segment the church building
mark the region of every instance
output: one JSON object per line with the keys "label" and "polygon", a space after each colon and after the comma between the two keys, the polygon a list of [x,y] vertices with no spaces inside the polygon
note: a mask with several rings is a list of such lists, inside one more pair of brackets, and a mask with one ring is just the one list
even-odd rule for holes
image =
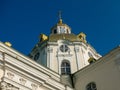
{"label": "church building", "polygon": [[13,49],[10,43],[8,42],[2,43],[4,42],[0,42],[0,90],[120,90],[120,48],[119,46],[115,48],[107,54],[105,56],[101,56],[87,41],[86,39],[86,35],[82,32],[81,31],[78,35],[74,34],[69,26],[63,22],[62,18],[60,17],[57,23],[51,28],[51,32],[49,36],[48,36],[44,34],[40,34],[40,38],[38,43],[37,43],[29,54],[28,56],[24,55]]}

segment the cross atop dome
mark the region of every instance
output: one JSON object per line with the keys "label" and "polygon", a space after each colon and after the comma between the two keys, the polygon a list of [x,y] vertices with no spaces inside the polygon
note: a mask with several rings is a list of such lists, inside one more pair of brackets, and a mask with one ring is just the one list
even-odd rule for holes
{"label": "cross atop dome", "polygon": [[58,24],[62,24],[62,12],[60,11],[59,10],[58,15],[59,19]]}
{"label": "cross atop dome", "polygon": [[52,34],[71,34],[71,29],[68,25],[63,23],[62,18],[61,11],[59,11],[58,16],[59,16],[59,20],[57,24],[56,25],[52,27],[51,32],[52,30]]}

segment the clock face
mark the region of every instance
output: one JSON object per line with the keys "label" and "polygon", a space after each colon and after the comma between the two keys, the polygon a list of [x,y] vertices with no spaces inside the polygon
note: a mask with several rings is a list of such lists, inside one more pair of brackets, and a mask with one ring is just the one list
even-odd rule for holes
{"label": "clock face", "polygon": [[34,59],[35,61],[38,60],[40,54],[39,51],[36,55],[35,53]]}
{"label": "clock face", "polygon": [[67,45],[62,45],[61,44],[60,49],[62,52],[67,52],[69,48],[68,47]]}

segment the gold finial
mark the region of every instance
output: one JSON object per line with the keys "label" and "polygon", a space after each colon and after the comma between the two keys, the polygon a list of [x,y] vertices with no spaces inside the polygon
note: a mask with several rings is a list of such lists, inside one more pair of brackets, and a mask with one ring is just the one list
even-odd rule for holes
{"label": "gold finial", "polygon": [[87,42],[86,39],[86,35],[82,32],[78,35],[77,35],[80,40],[81,41],[85,43]]}
{"label": "gold finial", "polygon": [[48,36],[47,36],[44,34],[40,34],[40,42],[43,41],[48,40]]}
{"label": "gold finial", "polygon": [[62,17],[61,13],[62,13],[60,10],[58,14],[59,18],[58,24],[62,24]]}
{"label": "gold finial", "polygon": [[13,45],[9,42],[5,42],[5,46],[6,44],[9,48],[10,47]]}

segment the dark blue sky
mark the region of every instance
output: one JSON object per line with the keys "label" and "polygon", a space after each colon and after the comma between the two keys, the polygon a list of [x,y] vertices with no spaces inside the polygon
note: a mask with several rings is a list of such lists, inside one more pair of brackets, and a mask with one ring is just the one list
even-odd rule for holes
{"label": "dark blue sky", "polygon": [[50,34],[50,29],[53,25],[57,23],[58,19],[58,11],[61,10],[62,14],[63,22],[67,24],[72,28],[72,32],[78,35],[81,31],[82,32],[86,33],[87,37],[87,41],[101,54],[104,55],[115,47],[119,45],[120,41],[120,1],[118,0],[0,0],[0,41],[4,42],[8,41],[12,43],[12,47],[21,52],[27,55],[38,41],[39,41],[39,37],[40,33],[44,33],[48,35]]}

